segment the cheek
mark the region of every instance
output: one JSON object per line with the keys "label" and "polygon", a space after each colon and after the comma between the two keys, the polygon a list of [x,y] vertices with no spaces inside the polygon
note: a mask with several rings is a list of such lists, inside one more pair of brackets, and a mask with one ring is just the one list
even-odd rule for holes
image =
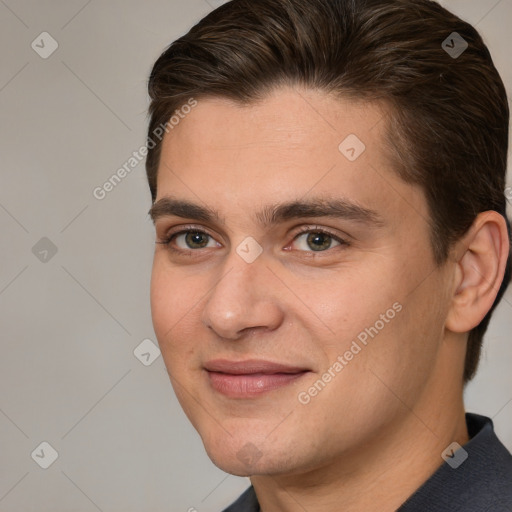
{"label": "cheek", "polygon": [[154,329],[160,343],[163,341],[162,336],[165,330],[166,325],[172,323],[172,318],[174,309],[172,303],[172,292],[166,277],[159,269],[159,267],[155,261],[152,272],[151,280],[150,295],[151,311]]}
{"label": "cheek", "polygon": [[313,304],[317,315],[329,329],[333,345],[340,344],[339,349],[343,348],[344,343],[356,337],[361,331],[373,325],[379,319],[379,315],[386,312],[396,300],[396,296],[385,289],[377,280],[371,279],[369,272],[362,276],[360,272],[352,271],[323,282],[323,286],[319,287],[309,298],[309,302]]}
{"label": "cheek", "polygon": [[318,291],[310,298],[323,322],[331,330],[321,341],[328,365],[334,364],[339,356],[345,356],[343,364],[351,367],[350,373],[353,377],[360,371],[357,379],[358,385],[362,385],[366,378],[370,387],[376,378],[368,369],[372,369],[387,380],[394,381],[400,378],[408,379],[410,373],[424,371],[435,355],[436,347],[430,343],[428,327],[435,319],[429,310],[425,312],[425,304],[421,297],[407,295],[410,289],[409,280],[403,272],[393,272],[393,268],[375,268],[362,272],[356,271],[346,274],[343,279],[333,280],[324,288],[325,292]]}
{"label": "cheek", "polygon": [[153,327],[167,367],[171,367],[184,369],[184,361],[192,361],[197,347],[192,341],[197,334],[198,316],[201,294],[196,290],[203,290],[203,286],[193,285],[185,280],[156,257],[155,258],[151,279],[150,296]]}
{"label": "cheek", "polygon": [[185,314],[186,310],[186,306],[189,302],[187,295],[189,288],[180,286],[180,282],[176,275],[170,271],[155,257],[151,279],[150,297],[153,326],[159,342],[161,344],[171,339],[175,333],[180,327],[180,320]]}

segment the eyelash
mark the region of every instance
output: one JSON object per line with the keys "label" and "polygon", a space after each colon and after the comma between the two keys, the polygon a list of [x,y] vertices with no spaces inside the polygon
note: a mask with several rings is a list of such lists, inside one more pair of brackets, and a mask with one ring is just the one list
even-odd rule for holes
{"label": "eyelash", "polygon": [[[190,232],[202,234],[207,236],[213,238],[209,233],[201,229],[195,228],[192,226],[186,226],[186,228],[176,232],[168,234],[163,240],[155,242],[158,244],[165,245],[172,252],[182,254],[192,254],[200,251],[200,249],[178,249],[172,246],[171,243],[177,236],[190,233]],[[314,226],[308,226],[294,235],[293,242],[300,236],[307,233],[318,233],[326,235],[339,243],[340,245],[335,247],[349,246],[350,244],[348,241],[338,236],[323,228]],[[334,248],[330,248],[323,251],[297,251],[300,252],[312,253],[315,254],[328,252]]]}

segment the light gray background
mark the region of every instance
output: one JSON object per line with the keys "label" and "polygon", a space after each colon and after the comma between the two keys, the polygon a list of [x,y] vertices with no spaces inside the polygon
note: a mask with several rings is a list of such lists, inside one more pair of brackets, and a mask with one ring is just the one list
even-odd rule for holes
{"label": "light gray background", "polygon": [[[0,512],[43,511],[186,511],[194,507],[198,512],[220,511],[248,486],[249,480],[224,474],[208,460],[199,437],[183,414],[175,398],[161,356],[146,367],[133,354],[143,339],[155,340],[149,311],[149,283],[154,237],[147,211],[150,205],[143,161],[101,201],[92,194],[145,143],[148,72],[162,50],[222,1],[204,0],[88,0],[0,0],[0,153],[1,159],[0,214],[0,313],[2,340],[0,363]],[[512,345],[510,341],[512,297],[510,289],[498,310],[486,339],[480,371],[465,393],[468,410],[491,416],[502,441],[512,450]],[[512,0],[447,0],[441,3],[478,27],[484,37],[510,94],[512,81],[512,68],[510,63]],[[45,440],[58,452],[58,459],[46,470],[38,466],[30,454]],[[45,60],[30,45],[44,30],[58,42],[58,49]],[[31,249],[45,236],[57,247],[57,254],[46,253]]]}

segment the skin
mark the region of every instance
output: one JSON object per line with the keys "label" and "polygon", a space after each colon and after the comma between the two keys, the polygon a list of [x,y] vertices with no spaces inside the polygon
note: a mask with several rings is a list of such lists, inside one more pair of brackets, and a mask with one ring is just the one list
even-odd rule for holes
{"label": "skin", "polygon": [[[363,511],[372,509],[378,499],[380,511],[394,511],[442,464],[441,453],[453,440],[462,445],[468,441],[462,397],[462,377],[467,331],[479,323],[494,301],[504,270],[508,246],[504,219],[493,211],[480,214],[464,239],[454,246],[447,262],[436,268],[429,237],[428,210],[423,191],[396,176],[383,143],[387,112],[385,105],[331,97],[320,91],[281,87],[259,103],[244,107],[221,98],[203,99],[164,139],[158,176],[156,205],[153,209],[157,243],[165,240],[168,234],[188,228],[206,232],[199,247],[181,234],[168,244],[156,243],[151,288],[151,303],[154,327],[173,387],[186,414],[199,433],[211,460],[226,472],[251,477],[262,511],[329,510]],[[203,364],[217,358],[240,360],[257,358],[308,368],[311,372],[289,385],[249,399],[233,399],[220,394],[211,387]],[[381,222],[369,223],[349,218],[298,217],[265,227],[255,215],[268,203],[341,198],[375,212]],[[397,302],[402,308],[307,404],[299,403],[298,394],[307,390],[348,350],[358,334],[374,324]],[[219,219],[206,221],[166,214],[165,198],[170,196],[218,211]],[[355,161],[349,161],[337,147],[350,134],[355,134],[367,147]],[[263,252],[250,264],[237,253],[237,248],[249,235],[257,241]],[[307,236],[319,226],[349,243],[341,244],[328,237],[320,240],[329,248],[315,251]]]}

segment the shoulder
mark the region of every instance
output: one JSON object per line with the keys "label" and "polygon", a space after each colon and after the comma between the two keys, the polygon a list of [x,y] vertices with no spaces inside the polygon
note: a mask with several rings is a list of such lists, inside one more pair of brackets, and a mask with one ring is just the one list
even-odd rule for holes
{"label": "shoulder", "polygon": [[233,503],[221,512],[259,512],[260,510],[259,506],[253,486],[251,486]]}
{"label": "shoulder", "polygon": [[[482,426],[478,433],[468,444],[468,462],[471,455],[474,463],[468,466],[466,474],[468,480],[466,488],[467,495],[480,506],[474,510],[503,512],[501,511],[512,511],[512,455],[496,436],[491,419],[473,414],[468,414],[468,427],[472,423],[475,427]],[[471,447],[471,442],[479,436],[483,437],[480,442],[476,442]]]}
{"label": "shoulder", "polygon": [[422,510],[427,510],[434,512],[447,510],[465,512],[499,512],[512,511],[512,455],[496,436],[491,419],[483,416],[467,413],[466,418],[470,439],[460,450],[464,450],[463,455],[459,458],[460,464],[450,464],[446,461],[423,486],[406,501],[398,511],[402,512],[410,512]]}

